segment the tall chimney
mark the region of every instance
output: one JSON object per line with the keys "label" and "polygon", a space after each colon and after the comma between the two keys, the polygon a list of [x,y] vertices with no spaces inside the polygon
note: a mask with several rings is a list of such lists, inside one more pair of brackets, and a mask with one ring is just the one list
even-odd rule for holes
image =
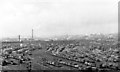
{"label": "tall chimney", "polygon": [[18,39],[20,41],[21,41],[20,36],[19,34]]}
{"label": "tall chimney", "polygon": [[32,40],[33,38],[33,28],[32,30]]}

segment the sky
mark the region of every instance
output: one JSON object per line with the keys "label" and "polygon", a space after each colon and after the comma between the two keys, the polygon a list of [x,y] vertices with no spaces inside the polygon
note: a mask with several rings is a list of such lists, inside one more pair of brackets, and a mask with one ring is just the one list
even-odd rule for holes
{"label": "sky", "polygon": [[118,0],[0,0],[0,38],[9,37],[16,37],[19,35],[21,35],[23,37],[30,37],[31,35],[31,30],[34,29],[34,36],[39,37],[47,37],[57,35],[62,35],[66,34],[71,35],[88,34],[93,33],[114,33],[118,32]]}

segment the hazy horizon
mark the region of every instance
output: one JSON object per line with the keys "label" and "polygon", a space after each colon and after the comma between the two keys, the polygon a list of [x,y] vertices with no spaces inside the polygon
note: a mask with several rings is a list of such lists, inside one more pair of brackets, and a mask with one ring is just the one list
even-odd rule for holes
{"label": "hazy horizon", "polygon": [[19,35],[23,36],[24,37],[31,37],[31,30],[34,29],[34,36],[39,37],[46,37],[58,35],[67,35],[65,34],[72,35],[88,34],[93,33],[117,33],[118,31],[118,0],[1,0],[0,3],[0,34],[1,34],[0,38],[12,37],[16,37]]}

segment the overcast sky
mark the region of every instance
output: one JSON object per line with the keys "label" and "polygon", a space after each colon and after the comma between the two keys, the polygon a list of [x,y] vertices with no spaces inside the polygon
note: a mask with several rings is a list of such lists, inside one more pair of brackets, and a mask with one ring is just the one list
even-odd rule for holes
{"label": "overcast sky", "polygon": [[31,36],[31,30],[33,27],[34,31],[34,35],[38,37],[45,37],[49,36],[67,34],[71,34],[76,35],[74,34],[99,33],[113,33],[118,31],[118,8],[118,0],[0,0],[0,34],[1,34],[0,38],[3,37],[16,37],[19,35],[21,35],[25,37],[30,36]]}

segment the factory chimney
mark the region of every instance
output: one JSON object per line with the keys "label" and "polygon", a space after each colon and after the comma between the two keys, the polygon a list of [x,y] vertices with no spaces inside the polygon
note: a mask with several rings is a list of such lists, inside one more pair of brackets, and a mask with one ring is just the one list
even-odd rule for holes
{"label": "factory chimney", "polygon": [[18,39],[20,42],[21,40],[20,35],[19,34]]}
{"label": "factory chimney", "polygon": [[32,30],[32,40],[33,38],[33,28]]}

